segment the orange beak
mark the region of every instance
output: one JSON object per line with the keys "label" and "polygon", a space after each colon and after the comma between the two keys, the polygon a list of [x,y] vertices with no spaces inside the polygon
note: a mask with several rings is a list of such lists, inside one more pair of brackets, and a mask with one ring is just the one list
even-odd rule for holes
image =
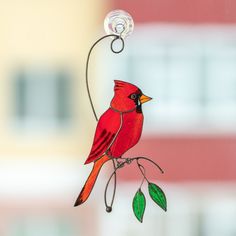
{"label": "orange beak", "polygon": [[143,94],[142,94],[140,98],[140,100],[141,104],[142,104],[151,100],[152,98],[147,96]]}

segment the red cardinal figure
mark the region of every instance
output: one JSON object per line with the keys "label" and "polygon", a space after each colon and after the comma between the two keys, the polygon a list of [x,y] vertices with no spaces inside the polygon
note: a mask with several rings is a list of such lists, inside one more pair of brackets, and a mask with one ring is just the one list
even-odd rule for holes
{"label": "red cardinal figure", "polygon": [[98,122],[92,147],[89,155],[85,163],[86,164],[94,162],[93,168],[89,176],[76,201],[74,206],[78,206],[86,201],[90,194],[94,185],[102,165],[107,161],[113,158],[120,158],[124,153],[135,145],[136,145],[140,138],[142,131],[143,121],[142,104],[152,99],[144,95],[140,89],[133,84],[122,81],[115,80],[114,92],[114,96],[110,104],[110,108],[101,116]]}

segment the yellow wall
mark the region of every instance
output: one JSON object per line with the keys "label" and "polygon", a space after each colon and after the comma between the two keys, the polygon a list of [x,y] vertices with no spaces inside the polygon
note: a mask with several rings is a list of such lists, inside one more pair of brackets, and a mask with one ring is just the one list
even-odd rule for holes
{"label": "yellow wall", "polygon": [[[43,0],[39,1],[31,0],[2,0],[0,4],[0,158],[4,158],[9,156],[16,157],[24,157],[28,158],[37,157],[41,158],[48,156],[73,156],[84,155],[87,151],[90,140],[95,124],[89,105],[85,89],[84,74],[86,57],[90,46],[97,38],[101,33],[103,29],[103,20],[106,13],[104,0],[95,1],[93,0]],[[38,65],[44,65],[49,67],[66,66],[73,72],[73,76],[76,80],[73,92],[74,101],[73,106],[74,120],[71,128],[65,132],[51,132],[47,133],[21,132],[14,128],[14,122],[12,122],[12,93],[11,82],[12,72],[20,66],[29,67]]]}

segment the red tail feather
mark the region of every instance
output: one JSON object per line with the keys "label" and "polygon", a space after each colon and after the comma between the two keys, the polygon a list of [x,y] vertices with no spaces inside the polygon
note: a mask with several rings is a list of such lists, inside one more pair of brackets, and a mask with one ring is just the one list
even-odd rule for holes
{"label": "red tail feather", "polygon": [[87,180],[78,197],[74,205],[75,206],[76,206],[80,205],[86,201],[90,194],[96,181],[98,175],[100,171],[100,170],[104,163],[110,159],[107,155],[105,155],[99,159],[98,160],[94,162],[94,165],[92,170]]}

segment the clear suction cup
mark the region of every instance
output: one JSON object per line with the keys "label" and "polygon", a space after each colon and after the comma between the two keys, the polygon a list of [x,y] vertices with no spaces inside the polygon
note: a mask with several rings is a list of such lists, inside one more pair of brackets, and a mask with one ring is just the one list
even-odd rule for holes
{"label": "clear suction cup", "polygon": [[127,37],[128,36],[133,32],[134,28],[134,23],[132,18],[130,14],[122,10],[114,10],[107,14],[107,15],[104,21],[104,28],[106,33],[109,34],[114,34],[122,37],[123,38]]}

